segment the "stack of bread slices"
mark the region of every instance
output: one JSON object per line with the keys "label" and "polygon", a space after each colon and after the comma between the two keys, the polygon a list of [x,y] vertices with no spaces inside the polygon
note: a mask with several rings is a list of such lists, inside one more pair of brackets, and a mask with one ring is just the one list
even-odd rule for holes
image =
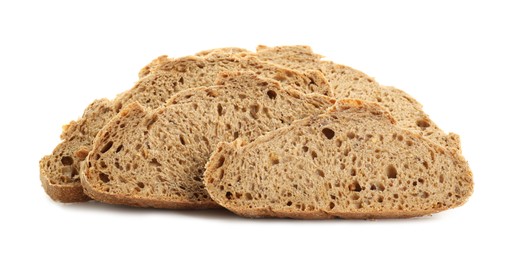
{"label": "stack of bread slices", "polygon": [[54,200],[64,202],[83,202],[91,199],[112,204],[173,209],[222,207],[246,217],[331,218],[399,218],[426,215],[462,205],[473,192],[472,172],[462,155],[458,135],[445,133],[423,112],[420,103],[401,90],[379,84],[360,71],[325,60],[306,46],[288,46],[274,47],[258,46],[256,53],[240,48],[213,49],[182,58],[159,57],[143,68],[135,85],[112,100],[98,99],[86,108],[82,117],[65,126],[61,135],[62,141],[51,153],[40,160],[40,178],[46,193]]}

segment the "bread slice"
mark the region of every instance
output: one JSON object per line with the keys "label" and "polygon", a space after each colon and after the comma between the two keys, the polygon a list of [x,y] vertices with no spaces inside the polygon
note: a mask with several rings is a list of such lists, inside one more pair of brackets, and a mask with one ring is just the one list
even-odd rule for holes
{"label": "bread slice", "polygon": [[257,57],[262,60],[270,61],[297,70],[307,70],[316,69],[321,71],[328,80],[333,90],[335,97],[339,99],[347,98],[364,100],[377,103],[389,110],[399,126],[410,129],[412,131],[422,135],[439,144],[456,150],[460,150],[460,143],[458,135],[451,133],[447,135],[436,125],[422,109],[422,105],[403,91],[392,87],[381,86],[372,78],[361,72],[350,67],[323,60],[321,55],[315,54],[309,46],[283,46],[270,48],[266,46],[258,46],[257,51]]}
{"label": "bread slice", "polygon": [[[225,48],[219,48],[201,51],[195,54],[195,56],[204,57],[212,57],[216,55],[220,57],[231,56],[236,54],[247,53],[253,53],[245,49],[234,47],[227,47]],[[145,76],[158,69],[160,65],[166,62],[172,62],[173,59],[168,57],[167,55],[163,55],[158,57],[142,68],[139,73],[139,77],[141,78]]]}
{"label": "bread slice", "polygon": [[63,131],[61,135],[62,142],[53,150],[52,154],[43,157],[40,161],[40,177],[43,187],[48,195],[54,200],[64,202],[82,202],[90,199],[83,193],[79,177],[80,162],[84,160],[88,152],[88,147],[92,142],[96,134],[106,123],[115,114],[112,102],[107,99],[101,99],[95,101],[86,108],[82,117],[76,121],[73,121],[63,127]]}
{"label": "bread slice", "polygon": [[304,94],[291,88],[281,86],[277,81],[261,78],[250,72],[228,72],[220,74],[216,86],[183,90],[171,98],[166,105],[155,110],[147,110],[136,102],[127,106],[100,131],[86,160],[85,166],[80,175],[86,194],[99,201],[115,204],[122,204],[143,207],[170,208],[202,208],[219,207],[210,198],[203,185],[202,176],[206,162],[218,142],[245,138],[250,141],[262,134],[289,124],[295,120],[314,114],[323,112],[335,102],[335,100],[319,94]]}
{"label": "bread slice", "polygon": [[356,100],[340,100],[326,113],[297,121],[288,126],[269,133],[248,144],[237,141],[232,143],[221,143],[211,157],[207,165],[204,180],[207,191],[217,203],[241,216],[254,217],[326,218],[403,218],[431,214],[461,205],[468,199],[473,189],[472,174],[465,159],[458,153],[440,146],[421,136],[397,126],[395,120],[379,105]]}
{"label": "bread slice", "polygon": [[71,123],[64,129],[61,142],[50,155],[43,157],[40,162],[40,176],[44,189],[52,199],[63,202],[78,202],[88,200],[88,197],[84,194],[77,174],[80,170],[79,166],[90,149],[93,140],[97,133],[107,121],[111,119],[122,107],[132,102],[138,102],[148,108],[154,109],[162,105],[174,94],[182,90],[199,86],[208,86],[213,85],[218,73],[222,71],[235,70],[252,71],[263,76],[277,80],[305,92],[316,92],[331,95],[331,89],[323,75],[317,71],[310,71],[303,73],[288,69],[250,57],[243,58],[218,50],[210,51],[212,55],[192,56],[177,59],[159,58],[152,65],[158,68],[155,72],[142,76],[133,88],[121,94],[112,102],[104,99],[89,106],[81,119]]}

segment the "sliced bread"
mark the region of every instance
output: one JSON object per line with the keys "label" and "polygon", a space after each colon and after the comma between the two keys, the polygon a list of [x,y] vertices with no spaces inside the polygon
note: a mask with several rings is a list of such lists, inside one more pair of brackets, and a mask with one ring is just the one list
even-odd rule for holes
{"label": "sliced bread", "polygon": [[389,110],[394,118],[397,120],[397,125],[408,129],[422,135],[439,144],[456,150],[460,150],[460,143],[458,135],[451,133],[447,135],[436,125],[422,109],[422,105],[405,92],[395,88],[380,85],[372,78],[361,72],[350,67],[323,60],[321,55],[315,54],[309,46],[282,46],[276,47],[258,46],[257,51],[257,57],[262,60],[273,62],[297,70],[307,70],[316,69],[321,71],[328,80],[333,90],[335,97],[339,99],[347,98],[364,100],[377,103]]}
{"label": "sliced bread", "polygon": [[[195,56],[204,57],[211,57],[215,55],[219,55],[221,57],[225,57],[226,55],[231,56],[235,54],[246,53],[252,53],[247,50],[242,48],[232,47],[227,47],[225,48],[220,48],[201,51],[195,54]],[[166,62],[170,62],[174,59],[168,57],[167,55],[162,55],[153,60],[139,71],[139,77],[141,78],[149,74],[153,71],[157,70],[160,65]]]}
{"label": "sliced bread", "polygon": [[334,103],[334,99],[319,94],[307,94],[294,90],[297,86],[283,87],[276,81],[259,77],[250,72],[228,72],[220,74],[217,85],[212,87],[201,87],[182,91],[172,97],[165,106],[150,111],[137,103],[126,106],[98,134],[80,175],[86,194],[99,201],[115,204],[122,204],[143,207],[170,208],[204,208],[217,207],[205,190],[202,179],[205,165],[216,144],[222,141],[230,141],[240,138],[252,140],[262,134],[290,124],[297,119],[323,112]]}
{"label": "sliced bread", "polygon": [[63,131],[61,144],[57,146],[51,154],[42,158],[40,162],[40,179],[45,190],[52,199],[63,202],[76,202],[88,200],[88,197],[84,194],[77,174],[80,170],[80,164],[90,149],[94,138],[103,125],[115,115],[123,106],[136,101],[148,108],[156,108],[163,104],[174,94],[182,90],[199,86],[208,86],[213,85],[218,73],[222,71],[237,70],[252,71],[263,76],[277,80],[287,85],[308,93],[315,92],[331,95],[331,90],[326,80],[320,72],[312,71],[301,73],[265,62],[261,62],[257,58],[251,57],[244,58],[220,51],[213,51],[212,55],[192,56],[177,59],[159,58],[152,65],[158,68],[156,72],[142,76],[133,88],[121,94],[112,102],[105,99],[91,104],[86,110],[82,118],[69,124]]}
{"label": "sliced bread", "polygon": [[324,218],[403,218],[431,214],[461,205],[468,199],[473,189],[472,174],[465,159],[458,153],[440,146],[421,136],[397,126],[395,120],[379,105],[356,100],[340,100],[326,113],[297,121],[288,126],[269,133],[248,144],[239,141],[220,144],[209,160],[204,177],[204,184],[212,199],[222,206],[242,216],[253,217]]}
{"label": "sliced bread", "polygon": [[84,194],[80,183],[79,174],[80,164],[85,158],[88,152],[89,147],[98,131],[105,125],[108,120],[116,114],[114,110],[112,102],[107,99],[101,99],[93,102],[86,108],[82,117],[76,121],[73,121],[63,127],[63,131],[61,135],[62,142],[58,144],[51,154],[43,157],[40,161],[40,178],[44,189],[49,196],[54,200],[64,202],[82,202],[90,199]]}

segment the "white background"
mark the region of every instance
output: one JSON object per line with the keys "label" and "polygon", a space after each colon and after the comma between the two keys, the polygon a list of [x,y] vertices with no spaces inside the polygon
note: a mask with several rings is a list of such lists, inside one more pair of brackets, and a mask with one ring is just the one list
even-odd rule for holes
{"label": "white background", "polygon": [[[0,259],[19,259],[26,256],[56,259],[132,258],[147,259],[180,258],[185,257],[259,259],[274,258],[287,259],[296,258],[351,259],[355,258],[394,259],[509,258],[509,235],[511,231],[506,212],[509,208],[510,166],[511,144],[509,136],[510,62],[510,8],[502,1],[422,1],[410,1],[346,2],[314,0],[307,3],[268,1],[210,1],[203,3],[192,1],[141,2],[60,1],[0,1],[0,70],[1,168]],[[474,172],[475,192],[465,206],[432,216],[407,220],[363,221],[338,220],[316,221],[242,219],[224,210],[181,211],[128,208],[92,203],[66,205],[51,201],[40,187],[38,161],[58,143],[61,125],[79,117],[86,105],[96,98],[109,97],[129,88],[136,82],[138,70],[155,57],[164,54],[177,57],[216,47],[237,46],[254,50],[257,44],[275,45],[305,44],[334,61],[362,70],[383,84],[401,88],[423,103],[425,111],[444,129],[461,135],[464,154]]]}

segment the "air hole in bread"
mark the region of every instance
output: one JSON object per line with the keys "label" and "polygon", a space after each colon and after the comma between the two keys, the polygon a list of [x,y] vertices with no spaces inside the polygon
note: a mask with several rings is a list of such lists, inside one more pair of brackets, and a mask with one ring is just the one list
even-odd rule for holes
{"label": "air hole in bread", "polygon": [[223,114],[223,108],[221,104],[217,104],[217,112],[219,116],[222,116]]}
{"label": "air hole in bread", "polygon": [[337,147],[341,147],[343,142],[341,141],[343,140],[337,139],[336,140],[336,145]]}
{"label": "air hole in bread", "polygon": [[325,177],[325,173],[321,170],[319,168],[316,172],[318,176],[323,177]]}
{"label": "air hole in bread", "polygon": [[267,94],[270,99],[275,99],[277,97],[277,93],[276,92],[272,90],[268,90],[267,93]]}
{"label": "air hole in bread", "polygon": [[110,180],[109,176],[107,174],[100,172],[99,175],[100,180],[104,183],[108,183]]}
{"label": "air hole in bread", "polygon": [[182,145],[186,145],[185,141],[182,135],[180,135],[179,138],[180,142]]}
{"label": "air hole in bread", "polygon": [[356,169],[352,168],[350,171],[350,175],[352,176],[356,176]]}
{"label": "air hole in bread", "polygon": [[61,159],[61,163],[66,166],[74,164],[73,163],[73,161],[72,157],[68,156],[63,156]]}
{"label": "air hole in bread", "polygon": [[161,167],[163,165],[155,158],[154,158],[150,161],[150,165],[157,167]]}
{"label": "air hole in bread", "polygon": [[107,169],[107,165],[102,159],[99,163],[101,168],[105,169],[106,167]]}
{"label": "air hole in bread", "polygon": [[250,200],[254,199],[253,198],[251,194],[252,193],[245,193],[244,197],[245,195],[245,199]]}
{"label": "air hole in bread", "polygon": [[421,184],[424,184],[424,179],[420,178],[418,178],[418,182]]}
{"label": "air hole in bread", "polygon": [[322,132],[327,139],[331,139],[335,136],[335,132],[329,128],[324,128],[322,131]]}
{"label": "air hole in bread", "polygon": [[439,177],[439,181],[440,183],[444,183],[444,175],[440,175]]}
{"label": "air hole in bread", "polygon": [[116,153],[118,153],[123,149],[123,145],[122,144],[118,146],[116,150]]}
{"label": "air hole in bread", "polygon": [[308,152],[309,148],[307,146],[303,146],[302,148],[303,152],[306,152],[304,153]]}
{"label": "air hole in bread", "polygon": [[388,165],[390,166],[387,166],[386,170],[386,174],[388,178],[396,178],[397,176],[397,169],[392,165]]}
{"label": "air hole in bread", "polygon": [[348,187],[350,191],[360,192],[362,189],[359,183],[357,182],[359,181],[355,181],[351,183]]}
{"label": "air hole in bread", "polygon": [[380,195],[377,197],[377,202],[382,203],[384,201],[384,197]]}
{"label": "air hole in bread", "polygon": [[184,84],[184,79],[185,78],[181,77],[180,78],[178,81],[180,84]]}
{"label": "air hole in bread", "polygon": [[421,120],[417,120],[416,123],[418,127],[425,128],[430,127],[430,124],[428,120],[424,119],[419,119]]}
{"label": "air hole in bread", "polygon": [[351,132],[348,132],[347,135],[348,138],[351,139],[355,138],[355,133]]}
{"label": "air hole in bread", "polygon": [[116,161],[114,164],[114,166],[118,169],[122,171],[123,169],[123,167],[119,164],[120,163]]}
{"label": "air hole in bread", "polygon": [[423,161],[423,163],[422,163],[425,169],[429,169],[429,165],[427,161]]}
{"label": "air hole in bread", "polygon": [[257,104],[252,104],[254,105],[250,105],[250,116],[255,119],[258,119],[257,113],[259,112],[260,106]]}
{"label": "air hole in bread", "polygon": [[240,94],[238,95],[240,99],[246,99],[247,97],[248,96],[244,94]]}
{"label": "air hole in bread", "polygon": [[317,157],[317,153],[315,151],[311,151],[311,155],[312,159],[318,158]]}
{"label": "air hole in bread", "polygon": [[427,192],[422,192],[421,194],[421,198],[428,198],[429,197],[429,193]]}
{"label": "air hole in bread", "polygon": [[228,191],[227,193],[226,191],[226,195],[225,195],[228,200],[231,200],[233,198],[233,194],[232,193]]}
{"label": "air hole in bread", "polygon": [[333,209],[335,206],[336,205],[332,202],[330,202],[329,205],[329,209]]}
{"label": "air hole in bread", "polygon": [[110,141],[105,145],[104,145],[100,152],[103,153],[107,152],[111,147],[112,147],[113,143],[114,142]]}
{"label": "air hole in bread", "polygon": [[[218,168],[222,167],[225,161],[225,157],[223,156],[221,156],[218,160],[216,167],[217,168]],[[222,176],[223,178],[223,172],[222,170],[221,175],[220,180]]]}
{"label": "air hole in bread", "polygon": [[138,182],[137,185],[138,187],[143,188],[145,187],[145,184],[141,182]]}
{"label": "air hole in bread", "polygon": [[292,206],[293,202],[292,204],[292,201],[288,201],[286,205],[288,206]]}

